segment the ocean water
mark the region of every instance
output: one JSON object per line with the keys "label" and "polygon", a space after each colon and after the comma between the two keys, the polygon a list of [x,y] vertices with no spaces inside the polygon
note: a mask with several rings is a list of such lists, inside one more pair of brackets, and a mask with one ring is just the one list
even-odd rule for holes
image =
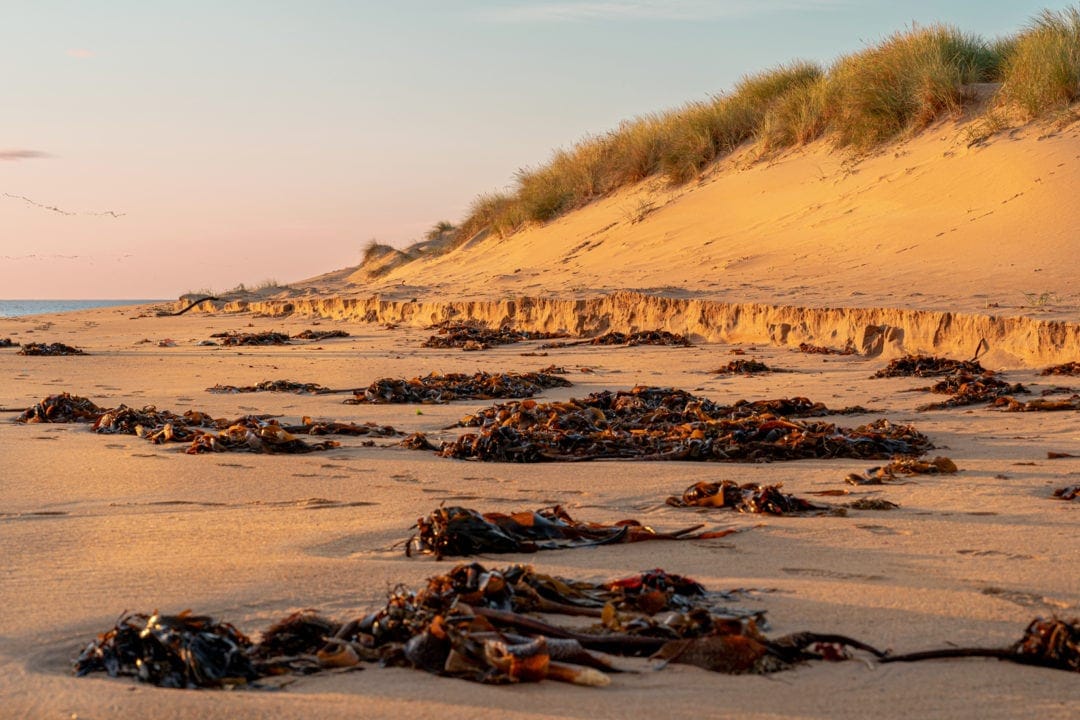
{"label": "ocean water", "polygon": [[147,299],[98,299],[94,300],[0,300],[0,317],[11,317],[72,311],[104,307],[120,306],[167,302],[163,300]]}

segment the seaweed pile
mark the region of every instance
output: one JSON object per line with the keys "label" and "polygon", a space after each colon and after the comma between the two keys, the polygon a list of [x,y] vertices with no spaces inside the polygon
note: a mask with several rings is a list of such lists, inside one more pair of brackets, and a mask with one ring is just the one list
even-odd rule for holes
{"label": "seaweed pile", "polygon": [[751,359],[737,359],[731,361],[726,365],[710,372],[714,374],[737,374],[752,375],[760,373],[781,372],[786,372],[788,371],[771,368],[763,362]]}
{"label": "seaweed pile", "polygon": [[921,405],[915,409],[919,412],[971,405],[982,402],[995,403],[999,399],[1016,394],[1029,392],[1021,383],[1011,384],[996,377],[992,371],[986,371],[977,377],[963,370],[950,375],[929,388],[919,388],[918,390],[950,395],[948,399],[940,402]]}
{"label": "seaweed pile", "polygon": [[[188,613],[173,616],[128,614],[84,649],[72,667],[77,677],[100,671],[165,687],[230,687],[257,685],[257,679],[289,672],[313,672],[325,668],[357,666],[362,661],[424,670],[435,674],[493,684],[555,680],[587,686],[607,686],[610,673],[621,672],[608,658],[593,651],[626,656],[652,655],[665,661],[691,663],[728,673],[774,672],[808,660],[842,656],[842,645],[863,649],[881,657],[881,652],[843,636],[802,633],[770,641],[760,632],[764,613],[723,606],[734,594],[708,591],[695,581],[657,569],[605,583],[592,583],[538,573],[525,565],[491,571],[478,564],[463,564],[430,579],[417,592],[396,588],[383,609],[342,625],[307,611],[287,617],[263,633],[261,642],[253,642],[231,625]],[[594,627],[575,631],[522,613],[544,612],[588,616],[601,621]],[[703,647],[686,645],[685,640],[708,640],[710,663],[700,662]],[[715,646],[722,637],[730,647],[721,662]]]}
{"label": "seaweed pile", "polygon": [[761,485],[757,483],[747,483],[742,485],[730,480],[724,480],[720,482],[698,482],[690,486],[679,496],[667,497],[666,504],[675,507],[703,507],[728,508],[743,513],[762,513],[776,515],[786,515],[812,511],[827,511],[829,507],[816,505],[804,499],[781,492],[782,483],[771,485]]}
{"label": "seaweed pile", "polygon": [[1065,411],[1073,411],[1080,410],[1080,395],[1073,394],[1070,398],[1057,400],[1039,399],[1033,399],[1029,401],[1019,401],[1010,396],[998,397],[991,403],[992,407],[1008,412]]}
{"label": "seaweed pile", "polygon": [[874,373],[871,378],[900,377],[933,377],[963,373],[970,374],[980,374],[987,372],[977,360],[961,361],[932,356],[916,355],[908,355],[890,361],[886,367]]}
{"label": "seaweed pile", "polygon": [[571,387],[572,383],[562,377],[542,371],[521,373],[496,373],[478,372],[472,375],[461,373],[432,373],[426,376],[410,379],[382,378],[371,383],[366,389],[354,391],[355,397],[345,400],[345,404],[369,404],[404,403],[437,404],[466,399],[527,398],[554,387]]}
{"label": "seaweed pile", "polygon": [[87,353],[81,349],[58,342],[50,343],[42,343],[31,342],[22,345],[17,354],[25,356],[56,356],[87,355]]}
{"label": "seaweed pile", "polygon": [[870,467],[865,474],[851,473],[844,479],[848,483],[854,485],[877,485],[895,481],[898,475],[910,476],[920,474],[954,474],[959,471],[954,462],[949,458],[942,456],[938,456],[930,460],[921,460],[915,457],[894,457],[886,466]]}
{"label": "seaweed pile", "polygon": [[1071,361],[1066,363],[1045,368],[1039,374],[1045,376],[1057,375],[1080,376],[1080,362],[1075,361]]}
{"label": "seaweed pile", "polygon": [[610,332],[587,341],[592,345],[619,345],[629,347],[643,345],[678,346],[685,347],[691,346],[690,340],[683,335],[661,330],[649,330],[630,333]]}
{"label": "seaweed pile", "polygon": [[304,453],[337,447],[341,444],[333,440],[310,443],[298,438],[293,434],[389,437],[403,434],[392,427],[368,423],[317,422],[306,416],[299,425],[282,425],[271,416],[248,416],[233,420],[215,418],[204,412],[188,411],[181,415],[151,406],[135,409],[122,404],[115,408],[102,408],[84,397],[64,393],[48,397],[23,412],[15,421],[25,423],[56,423],[89,422],[96,433],[135,435],[156,444],[175,442],[191,443],[185,452],[192,454],[208,452],[241,451],[265,453]]}
{"label": "seaweed pile", "polygon": [[700,525],[669,532],[659,532],[635,520],[623,520],[610,524],[574,520],[565,509],[557,505],[539,510],[508,513],[483,513],[464,507],[441,507],[416,521],[416,532],[406,543],[406,554],[432,554],[438,559],[448,556],[466,556],[484,553],[534,552],[538,551],[653,540],[705,539],[724,537],[737,531],[731,530],[699,533]]}
{"label": "seaweed pile", "polygon": [[286,380],[277,380],[273,381],[264,381],[252,386],[238,386],[217,384],[205,390],[210,393],[225,394],[265,392],[283,392],[299,394],[324,394],[342,392],[321,386],[315,383],[303,383]]}
{"label": "seaweed pile", "polygon": [[825,346],[819,346],[804,342],[799,344],[798,349],[801,353],[810,354],[839,355],[845,356],[858,354],[852,341],[849,340],[843,349],[832,348]]}
{"label": "seaweed pile", "polygon": [[65,392],[60,394],[49,396],[27,409],[15,419],[15,422],[26,423],[66,423],[86,421],[93,422],[105,411],[88,399]]}
{"label": "seaweed pile", "polygon": [[[709,591],[694,580],[655,569],[600,584],[548,575],[520,565],[494,571],[472,562],[431,578],[416,592],[398,585],[381,609],[348,623],[336,623],[310,611],[297,612],[270,626],[255,643],[230,624],[199,615],[124,614],[115,626],[87,645],[72,665],[77,677],[99,672],[172,688],[258,686],[261,678],[339,668],[358,668],[363,661],[418,669],[439,675],[492,684],[553,680],[594,687],[610,684],[610,673],[623,672],[605,655],[649,657],[668,663],[684,663],[727,674],[775,673],[812,660],[847,660],[850,648],[871,654],[880,662],[909,662],[948,657],[986,657],[1075,672],[1080,670],[1080,620],[1035,618],[1017,642],[1005,648],[948,648],[895,656],[843,635],[802,632],[774,638],[764,636],[764,612],[725,607],[736,594]],[[590,627],[565,627],[534,616],[537,612],[591,617],[600,622]]]}
{"label": "seaweed pile", "polygon": [[932,386],[913,389],[918,391],[949,395],[948,399],[939,402],[924,404],[915,409],[920,412],[972,405],[978,403],[990,403],[1001,397],[1028,392],[1022,384],[1012,384],[998,378],[994,372],[984,369],[977,359],[963,361],[924,355],[909,355],[893,360],[884,368],[875,373],[871,378],[898,377],[943,377]]}
{"label": "seaweed pile", "polygon": [[314,330],[309,328],[291,337],[294,339],[304,339],[318,341],[326,339],[350,337],[348,332],[341,330]]}
{"label": "seaweed pile", "polygon": [[493,346],[517,343],[523,341],[566,337],[566,334],[516,330],[504,325],[495,331],[475,322],[444,322],[431,327],[439,332],[422,343],[422,347],[431,348],[460,348],[466,351],[486,350]]}
{"label": "seaweed pile", "polygon": [[9,338],[0,338],[0,348],[7,348],[12,347],[16,344]]}
{"label": "seaweed pile", "polygon": [[898,454],[920,455],[931,447],[930,440],[910,426],[894,426],[884,419],[848,430],[826,422],[804,422],[787,419],[803,415],[819,415],[831,412],[823,405],[801,398],[775,401],[743,402],[727,407],[676,389],[640,386],[628,391],[593,393],[585,398],[546,404],[528,400],[496,405],[463,418],[458,425],[481,428],[478,433],[468,433],[445,445],[439,453],[445,457],[502,462],[575,461],[601,459],[752,461],[847,457],[886,458]]}
{"label": "seaweed pile", "polygon": [[220,338],[223,346],[260,346],[289,344],[290,340],[288,334],[272,331],[267,331],[259,333],[225,332],[212,334],[211,338]]}

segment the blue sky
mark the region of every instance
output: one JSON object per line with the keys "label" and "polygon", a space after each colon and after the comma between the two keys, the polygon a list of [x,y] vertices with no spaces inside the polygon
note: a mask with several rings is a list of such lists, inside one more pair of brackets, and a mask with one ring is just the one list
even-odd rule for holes
{"label": "blue sky", "polygon": [[0,297],[155,297],[208,286],[216,290],[270,278],[286,282],[355,263],[369,237],[403,246],[441,219],[459,220],[476,194],[507,186],[518,168],[543,162],[554,148],[611,128],[622,120],[723,91],[742,75],[797,58],[829,61],[911,24],[941,21],[989,37],[1016,31],[1043,7],[1064,7],[1043,2],[851,2],[842,0],[500,2],[467,0],[376,2],[254,0],[165,2],[125,0],[70,2],[4,0],[0,35],[5,97],[0,132]]}

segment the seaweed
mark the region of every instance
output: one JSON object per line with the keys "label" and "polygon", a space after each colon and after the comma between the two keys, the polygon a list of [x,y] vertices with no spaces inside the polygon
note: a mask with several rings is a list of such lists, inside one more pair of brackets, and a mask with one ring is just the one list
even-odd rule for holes
{"label": "seaweed", "polygon": [[675,507],[700,507],[727,508],[743,513],[763,513],[775,515],[786,515],[814,511],[828,511],[829,507],[816,505],[804,499],[781,492],[782,483],[770,485],[761,485],[757,483],[747,483],[742,485],[730,480],[724,480],[720,482],[698,482],[690,486],[679,496],[667,497],[666,504]]}
{"label": "seaweed", "polygon": [[304,339],[318,341],[328,339],[350,337],[348,332],[341,330],[319,330],[307,329],[291,337],[294,339]]}
{"label": "seaweed", "polygon": [[[884,458],[899,454],[921,454],[931,447],[930,440],[910,426],[895,426],[883,419],[848,430],[830,423],[792,420],[788,417],[824,415],[834,411],[803,398],[738,403],[728,407],[677,389],[639,386],[627,391],[593,393],[585,398],[553,403],[526,400],[493,406],[462,418],[458,425],[479,428],[477,433],[467,433],[444,445],[440,454],[445,457],[502,462],[574,461],[601,459],[754,461],[841,457]],[[861,408],[846,411],[866,412]]]}
{"label": "seaweed", "polygon": [[17,354],[24,356],[56,356],[89,355],[84,350],[58,342],[50,343],[42,343],[30,342],[22,345]]}
{"label": "seaweed", "polygon": [[237,419],[215,418],[204,412],[190,410],[180,414],[150,406],[136,409],[122,404],[115,408],[102,408],[84,397],[63,393],[50,396],[22,412],[15,422],[30,423],[60,423],[83,422],[91,423],[93,432],[105,434],[124,434],[135,435],[156,444],[171,442],[191,443],[186,452],[193,454],[206,452],[241,451],[268,453],[304,453],[338,447],[340,443],[328,440],[309,444],[293,434],[390,437],[404,434],[391,426],[372,423],[345,423],[334,421],[317,421],[305,416],[299,424],[284,426],[271,416],[248,416]]}
{"label": "seaweed", "polygon": [[254,385],[244,386],[238,386],[217,384],[205,390],[209,393],[223,394],[266,392],[285,392],[299,394],[326,394],[344,392],[349,390],[334,390],[315,383],[303,383],[286,380],[279,380],[271,381],[267,380]]}
{"label": "seaweed", "polygon": [[840,349],[816,345],[804,342],[799,344],[798,351],[807,354],[841,355],[842,356],[857,355],[858,353],[852,341],[849,340],[844,348]]}
{"label": "seaweed", "polygon": [[635,520],[623,520],[610,524],[584,522],[573,519],[565,509],[558,505],[538,510],[507,513],[483,513],[464,507],[441,507],[416,522],[414,535],[406,542],[406,554],[432,554],[438,559],[448,556],[465,556],[484,553],[528,552],[652,540],[708,539],[723,537],[736,531],[732,530],[699,533],[700,525],[669,532],[659,532]]}
{"label": "seaweed", "polygon": [[916,457],[905,457],[899,456],[891,459],[888,464],[869,468],[864,474],[852,473],[847,476],[846,482],[853,485],[877,485],[895,481],[898,475],[908,476],[926,474],[954,474],[959,471],[954,462],[948,458],[940,455],[930,460],[921,460]]}
{"label": "seaweed", "polygon": [[516,330],[506,326],[493,330],[475,322],[446,322],[432,326],[439,334],[430,336],[421,346],[428,348],[460,348],[467,351],[484,350],[497,345],[513,344],[524,341],[568,337],[563,333],[553,333]]}
{"label": "seaweed", "polygon": [[212,334],[211,338],[220,338],[223,346],[253,346],[282,345],[289,344],[290,339],[287,334],[273,331],[266,331],[259,333],[225,332]]}
{"label": "seaweed", "polygon": [[426,376],[407,379],[384,378],[376,380],[363,390],[354,391],[354,398],[345,399],[344,404],[379,404],[396,403],[441,404],[464,399],[528,398],[554,387],[572,387],[572,383],[558,375],[543,372],[511,373],[496,373],[478,372],[472,375],[461,373],[432,373]]}
{"label": "seaweed", "polygon": [[1080,376],[1080,362],[1074,361],[1069,362],[1044,368],[1039,374],[1043,376],[1059,375],[1076,376]]}
{"label": "seaweed", "polygon": [[[1017,642],[1005,648],[952,648],[892,655],[856,639],[833,633],[800,632],[773,638],[765,636],[765,612],[726,606],[743,591],[711,592],[692,579],[657,569],[599,583],[544,574],[522,564],[496,570],[471,562],[429,578],[415,592],[398,585],[381,608],[345,624],[329,620],[310,610],[294,613],[269,627],[255,643],[231,625],[185,611],[177,616],[128,614],[84,648],[72,667],[77,677],[100,672],[166,687],[185,688],[259,687],[259,680],[272,675],[357,667],[363,661],[418,669],[440,675],[493,684],[554,680],[586,686],[604,686],[619,669],[607,656],[650,656],[661,664],[682,663],[731,674],[779,672],[810,661],[842,661],[853,651],[867,652],[880,663],[909,662],[954,657],[987,657],[1072,672],[1080,671],[1080,621],[1035,617]],[[556,625],[536,613],[585,616],[599,621],[591,627]]]}
{"label": "seaweed", "polygon": [[968,361],[961,361],[932,356],[918,355],[908,355],[890,361],[886,367],[874,373],[871,378],[900,377],[933,377],[959,373],[974,374],[981,374],[986,372],[980,363],[975,359]]}
{"label": "seaweed", "polygon": [[762,373],[791,372],[786,370],[772,368],[763,362],[751,359],[738,359],[730,361],[727,365],[711,371],[714,374],[737,374],[752,375]]}

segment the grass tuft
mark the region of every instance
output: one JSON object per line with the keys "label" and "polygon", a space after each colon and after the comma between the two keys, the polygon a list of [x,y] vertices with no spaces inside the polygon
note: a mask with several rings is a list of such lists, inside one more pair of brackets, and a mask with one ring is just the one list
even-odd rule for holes
{"label": "grass tuft", "polygon": [[1011,52],[1004,59],[1000,97],[1003,103],[1016,107],[1028,120],[1061,111],[1080,97],[1080,8],[1071,7],[1059,12],[1044,10],[1016,40]]}
{"label": "grass tuft", "polygon": [[394,251],[393,247],[383,243],[379,243],[376,239],[372,238],[365,245],[362,251],[362,264],[367,264],[376,259]]}
{"label": "grass tuft", "polygon": [[963,105],[965,84],[987,81],[995,58],[985,41],[944,24],[924,28],[917,27],[892,35],[879,45],[840,59],[831,72],[828,105],[831,109],[829,121],[840,147],[849,146],[857,150],[867,150],[902,135],[918,132],[941,117],[959,112]]}

